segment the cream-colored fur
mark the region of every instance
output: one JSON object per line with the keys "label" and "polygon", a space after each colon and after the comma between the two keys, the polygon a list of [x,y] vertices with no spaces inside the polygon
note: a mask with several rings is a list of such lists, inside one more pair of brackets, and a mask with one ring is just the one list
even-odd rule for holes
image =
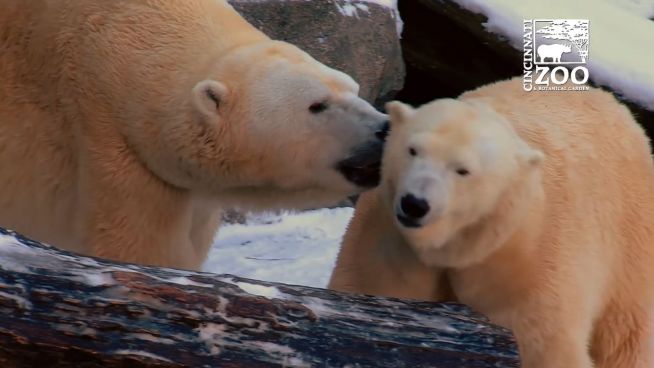
{"label": "cream-colored fur", "polygon": [[[441,99],[416,109],[394,102],[388,105],[392,126],[383,162],[381,187],[362,196],[346,234],[329,287],[341,291],[430,300],[460,301],[489,316],[492,321],[514,330],[524,368],[651,368],[651,322],[653,315],[652,293],[654,286],[654,171],[649,141],[626,108],[602,90],[529,93],[523,92],[518,78],[485,86],[460,96],[459,100]],[[398,219],[398,199],[408,190],[429,201],[431,208],[418,227],[405,227]],[[470,170],[466,177],[456,174],[458,168]],[[407,152],[408,148],[416,149],[416,157]]]}
{"label": "cream-colored fur", "polygon": [[[116,260],[163,266],[198,269],[204,260],[219,223],[221,207],[240,207],[245,209],[298,208],[328,204],[364,190],[370,184],[352,184],[338,168],[340,163],[358,155],[363,148],[382,144],[374,135],[387,118],[357,96],[358,86],[349,76],[324,66],[293,45],[270,39],[251,26],[223,0],[83,0],[31,0],[0,2],[0,196],[0,226],[11,228],[35,239],[78,252]],[[311,112],[310,105],[326,103],[325,111]]]}

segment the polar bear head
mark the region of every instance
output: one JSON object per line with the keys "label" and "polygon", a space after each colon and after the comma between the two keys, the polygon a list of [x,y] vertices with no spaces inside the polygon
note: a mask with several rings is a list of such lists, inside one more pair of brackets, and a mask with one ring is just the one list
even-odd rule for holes
{"label": "polar bear head", "polygon": [[167,154],[153,159],[150,166],[165,180],[177,186],[220,196],[225,205],[253,209],[282,207],[295,208],[324,205],[361,192],[378,184],[382,150],[388,125],[387,117],[358,96],[358,84],[348,75],[323,65],[298,48],[285,42],[266,40],[231,48],[217,60],[209,64],[188,90],[189,116],[183,124],[174,123],[162,131],[162,148]]}
{"label": "polar bear head", "polygon": [[529,206],[529,202],[539,191],[539,168],[544,155],[521,139],[507,121],[484,102],[471,100],[440,99],[416,109],[399,102],[391,102],[387,106],[391,119],[391,130],[384,155],[382,173],[382,192],[389,210],[393,212],[396,224],[423,262],[433,266],[460,267],[479,261],[492,252],[510,236]]}

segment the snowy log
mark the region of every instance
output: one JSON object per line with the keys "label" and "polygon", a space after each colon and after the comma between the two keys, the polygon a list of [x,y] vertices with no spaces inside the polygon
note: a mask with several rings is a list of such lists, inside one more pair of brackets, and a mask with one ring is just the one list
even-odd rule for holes
{"label": "snowy log", "polygon": [[229,275],[217,275],[110,262],[61,251],[0,228],[0,366],[7,367],[352,367],[517,367],[519,359],[511,332],[491,324],[483,317],[458,304],[440,304],[342,294],[321,289],[249,280]]}

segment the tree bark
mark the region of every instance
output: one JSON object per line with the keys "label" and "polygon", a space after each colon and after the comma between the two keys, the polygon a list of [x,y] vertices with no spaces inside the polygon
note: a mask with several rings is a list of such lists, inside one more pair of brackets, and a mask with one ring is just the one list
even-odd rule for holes
{"label": "tree bark", "polygon": [[492,325],[482,316],[461,305],[417,302],[338,293],[320,289],[249,280],[234,276],[192,272],[111,262],[61,251],[0,228],[0,367],[289,367],[518,367],[518,355],[513,337],[508,330]]}

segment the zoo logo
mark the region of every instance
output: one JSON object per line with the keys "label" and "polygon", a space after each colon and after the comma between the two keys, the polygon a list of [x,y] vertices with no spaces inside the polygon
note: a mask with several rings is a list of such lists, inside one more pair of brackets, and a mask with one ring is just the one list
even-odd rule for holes
{"label": "zoo logo", "polygon": [[[533,20],[524,20],[523,61],[523,87],[524,91],[581,90],[589,90],[589,86],[583,86],[589,80],[589,73],[586,66],[589,52],[589,19],[535,19]],[[573,81],[574,86],[563,86],[569,80]],[[556,66],[550,68],[551,64]]]}

